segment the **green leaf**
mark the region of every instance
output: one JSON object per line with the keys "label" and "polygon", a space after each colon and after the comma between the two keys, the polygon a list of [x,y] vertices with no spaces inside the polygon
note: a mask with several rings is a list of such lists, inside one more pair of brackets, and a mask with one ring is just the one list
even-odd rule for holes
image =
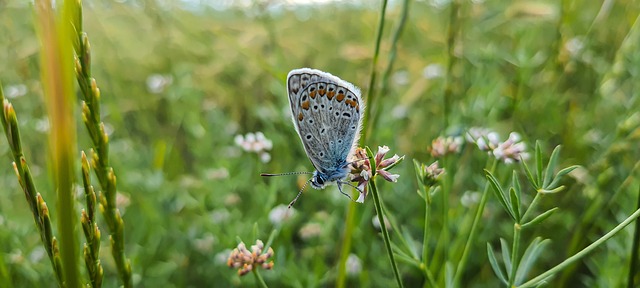
{"label": "green leaf", "polygon": [[515,220],[515,216],[512,211],[507,199],[506,200],[505,194],[497,179],[487,170],[485,168],[484,172],[485,171],[486,176],[490,183],[493,188],[494,193],[500,202],[503,207],[511,217]]}
{"label": "green leaf", "polygon": [[509,253],[510,248],[506,240],[502,238],[500,238],[501,246],[501,250],[503,258],[503,262],[504,262],[507,274],[508,275],[510,275],[512,266],[511,264],[510,251]]}
{"label": "green leaf", "polygon": [[554,188],[554,186],[556,186],[561,179],[563,177],[574,170],[580,167],[579,165],[574,165],[563,169],[558,172],[553,180],[549,185],[549,188]]}
{"label": "green leaf", "polygon": [[518,286],[524,282],[525,278],[530,270],[537,259],[541,254],[544,248],[550,241],[549,239],[543,240],[539,237],[536,237],[528,247],[524,253],[517,272],[516,271],[515,285]]}
{"label": "green leaf", "polygon": [[491,243],[487,243],[487,252],[490,264],[494,272],[494,273],[500,280],[503,284],[507,285],[508,283],[506,278],[498,263],[491,245],[489,244]]}
{"label": "green leaf", "polygon": [[517,223],[520,223],[521,218],[520,211],[520,203],[519,198],[517,195],[517,193],[513,187],[512,186],[509,190],[510,194],[510,203]]}
{"label": "green leaf", "polygon": [[544,177],[544,181],[542,186],[544,189],[548,189],[554,174],[553,171],[555,171],[556,165],[557,167],[561,146],[559,145],[557,146],[556,146],[552,153],[546,169],[546,172]]}
{"label": "green leaf", "polygon": [[528,227],[539,223],[543,221],[552,215],[555,211],[559,209],[558,207],[553,207],[555,208],[550,209],[543,213],[539,215],[530,221],[522,225],[522,229],[524,229]]}
{"label": "green leaf", "polygon": [[536,141],[535,153],[536,169],[537,183],[542,186],[543,172],[543,162],[541,149],[539,141]]}
{"label": "green leaf", "polygon": [[541,189],[537,192],[541,193],[546,194],[552,194],[560,192],[563,190],[564,190],[565,186],[560,186],[555,188],[554,188],[551,190],[543,189]]}
{"label": "green leaf", "polygon": [[452,263],[449,261],[448,260],[445,264],[445,287],[453,287],[454,269]]}
{"label": "green leaf", "polygon": [[534,178],[531,171],[526,163],[527,162],[523,160],[522,162],[521,160],[521,164],[525,171],[525,173],[530,183],[534,188],[536,191],[540,188],[539,185]]}
{"label": "green leaf", "polygon": [[424,164],[422,164],[415,159],[413,159],[413,162],[418,185],[425,186],[423,185],[424,173]]}

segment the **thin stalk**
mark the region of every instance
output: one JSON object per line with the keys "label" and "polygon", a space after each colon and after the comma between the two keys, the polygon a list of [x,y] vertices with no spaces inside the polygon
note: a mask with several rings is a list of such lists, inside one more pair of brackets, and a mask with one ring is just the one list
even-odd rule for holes
{"label": "thin stalk", "polygon": [[[635,225],[633,238],[633,242],[630,255],[631,259],[630,261],[627,287],[630,288],[636,287],[635,283],[635,277],[640,271],[638,271],[638,263],[640,255],[638,254],[640,242],[640,221],[636,221]],[[637,207],[640,211],[640,187],[638,193]]]}
{"label": "thin stalk", "polygon": [[[375,46],[372,61],[371,74],[365,104],[369,107],[364,111],[363,120],[363,125],[362,134],[360,138],[360,144],[367,142],[369,135],[370,124],[368,121],[371,111],[375,106],[373,94],[375,85],[376,74],[376,70],[379,54],[381,41],[385,19],[387,0],[381,0],[381,11],[378,24]],[[342,244],[340,257],[338,265],[338,276],[336,286],[340,288],[345,287],[346,275],[346,261],[351,248],[351,240],[355,225],[355,212],[357,203],[351,202],[348,207],[347,213],[345,230]]]}
{"label": "thin stalk", "polygon": [[521,227],[519,223],[514,223],[514,234],[512,244],[512,250],[511,257],[512,255],[511,268],[511,272],[509,276],[509,280],[508,287],[513,287],[516,276],[516,273],[518,269],[520,259],[519,258],[519,250],[521,231]]}
{"label": "thin stalk", "polygon": [[38,0],[35,4],[35,9],[42,51],[40,57],[42,69],[41,76],[44,89],[51,130],[49,136],[53,174],[57,197],[59,241],[59,249],[61,258],[63,277],[65,286],[71,288],[80,287],[81,283],[78,268],[78,260],[76,232],[75,204],[73,184],[74,183],[75,125],[73,117],[73,68],[71,60],[72,55],[72,32],[73,14],[78,3],[74,1],[65,1],[58,8],[61,15],[57,15],[51,1]]}
{"label": "thin stalk", "polygon": [[526,223],[527,216],[528,216],[530,212],[534,210],[533,208],[535,207],[540,200],[543,195],[543,194],[539,192],[538,191],[534,197],[534,198],[529,206],[523,215],[521,219],[522,219],[521,221],[522,223]]}
{"label": "thin stalk", "polygon": [[355,214],[357,207],[358,203],[351,201],[348,206],[346,218],[346,225],[342,243],[340,256],[340,260],[338,264],[338,273],[336,287],[341,288],[345,288],[346,278],[346,261],[348,257],[351,247],[351,242],[353,233],[355,226]]}
{"label": "thin stalk", "polygon": [[[480,221],[484,212],[485,207],[489,197],[489,184],[487,180],[478,206],[473,221],[461,258],[458,264],[456,269],[453,283],[454,283],[453,287],[459,287],[459,284],[468,260],[469,254],[471,250],[471,245],[473,244],[478,231]],[[494,172],[497,166],[497,159],[493,157],[493,161],[489,171],[492,173]]]}
{"label": "thin stalk", "polygon": [[457,16],[460,5],[458,0],[453,0],[451,3],[451,7],[448,26],[447,39],[447,49],[448,61],[446,69],[445,86],[443,95],[444,115],[444,126],[445,128],[449,126],[449,118],[453,93],[453,72],[453,68],[456,59],[454,53],[455,41],[458,28],[458,18]]}
{"label": "thin stalk", "polygon": [[394,256],[391,246],[391,243],[388,231],[385,224],[383,216],[383,211],[381,202],[375,182],[375,178],[370,180],[369,185],[374,201],[374,205],[376,209],[377,214],[383,236],[384,241],[392,267],[398,286],[399,287],[403,287],[402,281],[400,275]]}
{"label": "thin stalk", "polygon": [[[391,46],[389,51],[387,65],[385,69],[382,74],[380,91],[377,95],[386,96],[389,89],[389,79],[397,54],[397,49],[398,43],[403,31],[408,18],[409,10],[409,0],[404,0],[402,3],[401,13],[399,21],[392,35],[391,40]],[[374,128],[381,114],[382,109],[376,109],[374,112],[374,116],[370,119],[369,123],[369,127]]]}
{"label": "thin stalk", "polygon": [[591,244],[574,255],[568,258],[559,264],[549,270],[517,287],[520,287],[518,288],[533,287],[541,281],[557,273],[563,269],[577,261],[591,252],[596,248],[605,242],[623,229],[632,222],[637,219],[640,215],[640,209],[638,209],[626,219],[609,232]]}
{"label": "thin stalk", "polygon": [[366,143],[368,139],[369,133],[372,127],[371,123],[368,123],[368,119],[370,118],[371,112],[375,108],[374,103],[374,92],[375,84],[377,73],[377,66],[379,55],[381,40],[385,21],[385,17],[387,4],[387,0],[381,0],[381,12],[377,28],[377,32],[375,46],[372,61],[371,73],[369,83],[365,104],[369,107],[365,111],[363,117],[363,122],[365,126],[362,131],[361,143]]}
{"label": "thin stalk", "polygon": [[429,192],[428,186],[424,186],[425,196],[425,204],[424,235],[423,239],[422,262],[420,268],[424,270],[426,278],[431,287],[436,287],[437,285],[429,268],[428,261],[429,263],[428,252],[429,248],[428,241],[430,235],[429,230],[430,232],[430,227],[429,223],[430,219],[431,203],[431,198]]}
{"label": "thin stalk", "polygon": [[252,271],[256,279],[257,285],[264,288],[268,288],[268,287],[266,283],[259,272],[257,271],[257,267],[255,267]]}

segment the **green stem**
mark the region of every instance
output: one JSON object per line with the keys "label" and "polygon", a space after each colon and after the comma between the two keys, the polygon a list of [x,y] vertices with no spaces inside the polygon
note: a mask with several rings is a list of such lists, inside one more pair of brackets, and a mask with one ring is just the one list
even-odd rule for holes
{"label": "green stem", "polygon": [[[471,247],[472,243],[473,244],[478,231],[480,221],[484,212],[485,207],[489,197],[489,185],[488,180],[484,188],[479,204],[474,217],[470,232],[468,237],[464,248],[463,253],[456,269],[453,283],[454,283],[453,287],[458,287],[466,265]],[[493,161],[490,170],[492,174],[495,170],[498,162],[496,158],[493,158]]]}
{"label": "green stem", "polygon": [[[640,255],[638,254],[640,242],[640,221],[636,221],[633,238],[633,242],[630,255],[631,259],[628,277],[628,283],[627,287],[630,288],[636,287],[634,283],[635,281],[635,277],[640,271],[638,271],[638,262]],[[637,209],[640,209],[640,188],[638,192]]]}
{"label": "green stem", "polygon": [[268,288],[267,284],[266,283],[259,272],[257,271],[257,267],[254,267],[254,269],[252,271],[256,279],[257,285],[263,288]]}
{"label": "green stem", "polygon": [[425,203],[424,236],[423,241],[422,262],[420,268],[424,270],[426,278],[429,283],[432,287],[436,287],[437,285],[433,277],[429,268],[428,262],[428,240],[430,233],[429,234],[430,228],[429,223],[430,219],[431,201],[430,192],[427,186],[424,186],[425,198]]}
{"label": "green stem", "polygon": [[378,191],[375,183],[375,179],[371,179],[369,185],[374,201],[374,205],[376,209],[377,214],[384,240],[389,259],[391,263],[395,278],[399,287],[403,287],[402,281],[399,272],[394,256],[391,245],[389,234],[384,221],[381,201],[379,197]]}
{"label": "green stem", "polygon": [[541,281],[557,273],[568,266],[585,256],[599,246],[619,232],[636,219],[640,216],[640,209],[638,209],[626,219],[609,232],[585,248],[574,255],[568,258],[559,264],[549,270],[530,280],[519,286],[517,288],[533,287]]}
{"label": "green stem", "polygon": [[521,223],[526,223],[527,217],[531,211],[535,210],[533,209],[537,204],[540,200],[543,195],[542,193],[538,192],[537,192],[534,198],[529,206],[523,215],[521,219]]}
{"label": "green stem", "polygon": [[351,240],[355,226],[355,213],[358,203],[351,201],[348,206],[346,218],[346,226],[343,238],[341,249],[340,260],[338,266],[338,273],[336,287],[341,288],[345,288],[346,278],[346,261],[348,257],[351,247]]}
{"label": "green stem", "polygon": [[[375,107],[373,95],[376,76],[376,70],[385,20],[385,16],[387,4],[387,0],[383,0],[381,3],[381,12],[378,24],[375,46],[372,61],[371,74],[365,103],[368,107],[364,112],[362,124],[363,123],[362,135],[360,138],[360,144],[367,142],[369,134],[368,132],[372,125],[368,121],[371,111]],[[340,288],[345,287],[346,275],[346,261],[351,248],[351,240],[355,225],[355,212],[357,203],[352,202],[349,205],[347,212],[345,232],[343,238],[340,259],[338,265],[338,276],[336,286]]]}
{"label": "green stem", "polygon": [[519,264],[520,259],[519,258],[519,250],[521,231],[521,227],[519,223],[514,223],[514,234],[512,244],[512,255],[511,272],[509,276],[509,280],[508,287],[514,287],[514,285],[516,274]]}
{"label": "green stem", "polygon": [[451,7],[449,21],[448,25],[447,40],[447,49],[448,61],[446,69],[445,85],[443,97],[444,113],[444,128],[448,127],[449,123],[449,118],[451,107],[451,98],[453,94],[453,80],[452,82],[453,67],[455,63],[455,57],[454,52],[455,40],[457,32],[458,24],[457,25],[458,20],[457,15],[460,5],[457,0],[453,0],[451,3]]}
{"label": "green stem", "polygon": [[376,71],[379,55],[381,41],[385,20],[385,16],[387,4],[387,0],[382,0],[381,5],[381,12],[377,28],[377,32],[375,46],[372,61],[371,74],[367,93],[367,97],[365,103],[369,107],[365,111],[363,117],[363,122],[365,126],[362,131],[361,143],[366,143],[368,139],[369,132],[372,128],[372,124],[367,122],[371,115],[371,111],[375,108],[373,100],[374,90],[377,73]]}

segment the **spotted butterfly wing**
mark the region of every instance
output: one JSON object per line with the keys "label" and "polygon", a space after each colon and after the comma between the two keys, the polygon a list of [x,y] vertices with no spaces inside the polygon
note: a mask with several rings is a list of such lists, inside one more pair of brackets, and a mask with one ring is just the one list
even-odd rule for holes
{"label": "spotted butterfly wing", "polygon": [[318,172],[328,175],[329,181],[339,180],[347,176],[344,167],[352,153],[359,137],[364,106],[360,96],[360,90],[355,86],[328,73],[313,69],[303,68],[290,71],[287,78],[287,87],[293,122],[297,132],[302,141],[306,154]]}

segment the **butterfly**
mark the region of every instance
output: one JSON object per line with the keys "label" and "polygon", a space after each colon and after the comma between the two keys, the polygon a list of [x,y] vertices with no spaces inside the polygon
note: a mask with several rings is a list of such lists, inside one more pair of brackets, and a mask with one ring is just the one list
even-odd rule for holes
{"label": "butterfly", "polygon": [[[351,199],[349,195],[342,191],[342,183],[360,190],[344,180],[350,172],[350,162],[359,139],[365,105],[362,100],[359,88],[329,73],[314,69],[306,68],[291,70],[286,78],[287,89],[292,118],[296,131],[302,143],[307,156],[315,168],[315,172],[295,172],[276,174],[263,173],[262,176],[275,176],[297,174],[313,174],[312,178],[307,181],[293,201],[289,204],[290,208],[297,200],[308,183],[315,189],[323,189],[330,183],[336,183],[340,192]],[[364,202],[362,196],[356,202]]]}

